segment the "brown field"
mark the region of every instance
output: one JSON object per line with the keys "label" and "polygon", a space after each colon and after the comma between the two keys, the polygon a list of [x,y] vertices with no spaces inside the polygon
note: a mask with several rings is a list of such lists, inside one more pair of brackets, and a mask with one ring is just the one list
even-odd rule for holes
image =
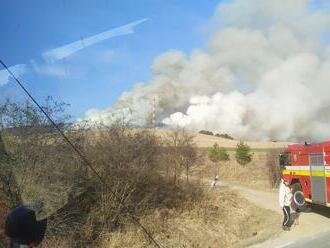
{"label": "brown field", "polygon": [[[197,146],[201,148],[205,148],[213,146],[214,143],[218,143],[219,146],[231,149],[236,148],[236,146],[239,141],[240,140],[232,140],[219,137],[192,132],[186,131],[190,134],[194,136],[194,140]],[[260,141],[262,142],[256,141],[248,141],[242,140],[252,148],[250,149],[258,149],[265,150],[269,149],[282,148],[292,143],[286,142],[274,142]],[[165,137],[171,132],[170,130],[160,129],[156,129],[156,135],[158,135],[161,137]]]}

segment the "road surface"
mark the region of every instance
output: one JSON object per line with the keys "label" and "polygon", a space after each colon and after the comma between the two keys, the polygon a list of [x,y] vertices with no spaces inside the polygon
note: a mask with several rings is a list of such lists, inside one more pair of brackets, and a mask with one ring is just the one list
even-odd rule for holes
{"label": "road surface", "polygon": [[[330,208],[322,207],[314,206],[312,212],[300,214],[299,225],[292,226],[291,231],[280,231],[267,241],[249,246],[251,248],[303,248],[316,247],[314,248],[330,247]],[[244,197],[258,206],[267,209],[274,211],[282,215],[282,211],[279,206],[277,192],[264,191],[251,189],[244,187],[221,182],[220,185],[229,187]],[[281,230],[281,223],[279,223],[279,230]]]}

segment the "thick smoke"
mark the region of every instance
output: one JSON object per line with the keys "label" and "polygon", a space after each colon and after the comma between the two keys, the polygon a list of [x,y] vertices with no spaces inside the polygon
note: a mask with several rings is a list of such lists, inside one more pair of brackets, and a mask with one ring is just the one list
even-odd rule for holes
{"label": "thick smoke", "polygon": [[330,139],[330,57],[329,34],[330,16],[329,9],[321,9],[306,0],[274,1],[262,0],[235,0],[222,2],[218,7],[209,24],[211,32],[206,48],[202,51],[195,50],[188,54],[178,51],[170,51],[157,57],[152,66],[153,78],[150,83],[138,83],[132,91],[123,93],[118,102],[111,109],[99,111],[95,110],[86,115],[87,118],[107,121],[108,113],[125,106],[132,111],[131,120],[137,124],[143,125],[151,108],[151,101],[155,95],[158,99],[158,118],[165,124],[172,126],[183,126],[189,129],[197,130],[206,129],[211,131],[230,134],[238,138],[273,140],[296,140],[309,139],[313,140]]}

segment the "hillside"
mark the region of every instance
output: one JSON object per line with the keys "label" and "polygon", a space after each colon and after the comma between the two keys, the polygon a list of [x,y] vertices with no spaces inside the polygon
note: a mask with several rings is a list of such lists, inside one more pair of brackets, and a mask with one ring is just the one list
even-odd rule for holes
{"label": "hillside", "polygon": [[[194,140],[197,146],[203,148],[211,147],[214,143],[218,143],[220,147],[231,148],[235,148],[239,140],[232,140],[214,136],[202,134],[194,132],[189,132],[190,134],[194,136]],[[253,149],[266,149],[279,148],[283,148],[292,143],[288,142],[278,142],[256,141],[247,141],[243,140]],[[168,135],[171,131],[167,129],[156,129],[156,134],[160,136],[160,137],[164,137]]]}

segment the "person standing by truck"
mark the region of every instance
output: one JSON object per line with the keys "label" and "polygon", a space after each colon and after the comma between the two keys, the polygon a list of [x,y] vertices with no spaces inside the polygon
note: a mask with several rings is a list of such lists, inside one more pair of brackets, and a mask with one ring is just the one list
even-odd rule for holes
{"label": "person standing by truck", "polygon": [[292,199],[293,195],[291,189],[289,185],[289,182],[283,179],[282,178],[280,183],[279,190],[279,204],[282,209],[284,217],[282,225],[283,230],[288,231],[290,231],[290,228],[292,224],[291,217],[291,207]]}

